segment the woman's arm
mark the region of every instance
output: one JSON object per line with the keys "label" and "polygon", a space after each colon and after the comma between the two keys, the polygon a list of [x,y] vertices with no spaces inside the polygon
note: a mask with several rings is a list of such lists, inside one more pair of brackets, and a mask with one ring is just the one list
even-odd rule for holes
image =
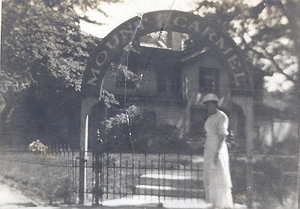
{"label": "woman's arm", "polygon": [[224,137],[223,137],[219,135],[218,140],[217,149],[215,154],[214,157],[213,162],[214,160],[214,164],[217,164],[219,157],[219,153],[221,146],[221,145],[226,135],[224,135]]}
{"label": "woman's arm", "polygon": [[228,134],[228,117],[224,114],[223,113],[219,119],[218,118],[217,125],[216,129],[217,127],[218,140],[216,152],[213,161],[214,159],[214,163],[217,164],[219,157],[219,152],[221,148],[222,143],[225,139],[225,138]]}

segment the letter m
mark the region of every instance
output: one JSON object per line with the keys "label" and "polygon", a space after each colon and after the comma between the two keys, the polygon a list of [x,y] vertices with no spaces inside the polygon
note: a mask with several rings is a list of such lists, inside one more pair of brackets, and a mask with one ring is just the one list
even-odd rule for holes
{"label": "letter m", "polygon": [[100,70],[97,70],[93,68],[92,67],[91,71],[93,75],[93,78],[89,79],[87,83],[88,85],[92,85],[96,86],[98,78],[98,77],[96,76],[100,74]]}

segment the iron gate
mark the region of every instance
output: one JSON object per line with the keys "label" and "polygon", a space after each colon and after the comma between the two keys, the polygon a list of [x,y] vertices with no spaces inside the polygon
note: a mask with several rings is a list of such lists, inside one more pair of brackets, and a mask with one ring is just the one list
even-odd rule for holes
{"label": "iron gate", "polygon": [[127,198],[136,196],[141,197],[157,197],[160,203],[161,198],[184,199],[204,198],[204,192],[202,182],[202,157],[199,155],[192,155],[173,153],[125,153],[93,152],[93,204],[97,205],[106,200]]}

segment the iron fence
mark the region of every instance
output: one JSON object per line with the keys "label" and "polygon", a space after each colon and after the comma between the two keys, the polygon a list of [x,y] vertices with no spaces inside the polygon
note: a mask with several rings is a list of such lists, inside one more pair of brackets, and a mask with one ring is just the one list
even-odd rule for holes
{"label": "iron fence", "polygon": [[[198,200],[204,198],[204,192],[202,179],[203,165],[203,158],[195,153],[189,154],[185,153],[143,153],[111,152],[107,151],[90,151],[86,153],[85,166],[85,188],[84,192],[86,204],[94,204],[96,205],[109,200],[137,197],[141,198],[156,197],[159,202],[166,199],[179,200]],[[18,183],[18,187],[23,187],[31,190],[35,190],[35,194],[40,196],[52,203],[55,201],[62,201],[66,203],[78,203],[80,174],[79,176],[80,162],[80,151],[71,148],[67,146],[48,147],[46,152],[31,151],[27,148],[0,148],[0,176]],[[259,199],[262,195],[259,192],[267,193],[275,188],[278,196],[284,196],[286,192],[284,188],[294,188],[296,178],[295,174],[297,170],[297,158],[294,156],[290,157],[286,156],[255,156],[256,162],[252,162],[253,166],[254,186],[258,192],[257,193],[255,199]],[[247,189],[246,178],[247,164],[245,156],[231,153],[231,169],[233,185],[233,194],[236,202],[245,203],[245,199],[237,197],[245,197]]]}
{"label": "iron fence", "polygon": [[79,165],[78,160],[80,151],[72,149],[68,146],[48,146],[46,150],[41,151],[37,150],[32,151],[27,148],[14,147],[16,148],[9,147],[1,148],[0,153],[0,174],[4,181],[11,180],[16,186],[30,194],[32,194],[39,197],[39,199],[47,201],[51,204],[56,201],[62,201],[66,203],[71,203],[76,201],[78,194],[78,175]]}
{"label": "iron fence", "polygon": [[[93,204],[98,204],[107,200],[118,199],[135,199],[135,197],[148,199],[148,197],[156,197],[159,202],[167,200],[181,200],[194,202],[199,200],[204,199],[203,176],[203,160],[202,155],[177,153],[142,153],[94,152],[93,157],[93,177],[94,181],[93,188]],[[297,162],[295,156],[274,156],[270,157],[262,156],[254,156],[254,160],[251,164],[253,168],[252,170],[253,182],[252,194],[255,201],[262,201],[260,197],[273,196],[280,201],[289,193],[288,191],[295,190],[294,186],[296,178]],[[230,153],[230,167],[233,186],[232,191],[235,203],[243,204],[247,204],[248,187],[246,178],[249,164],[245,155],[239,155],[235,153]]]}
{"label": "iron fence", "polygon": [[95,181],[93,193],[94,205],[105,200],[125,198],[136,196],[157,196],[159,201],[160,198],[187,199],[195,198],[199,199],[204,197],[204,193],[202,181],[202,160],[201,156],[169,153],[131,154],[133,153],[110,153],[96,152],[93,157],[94,165],[94,179]]}

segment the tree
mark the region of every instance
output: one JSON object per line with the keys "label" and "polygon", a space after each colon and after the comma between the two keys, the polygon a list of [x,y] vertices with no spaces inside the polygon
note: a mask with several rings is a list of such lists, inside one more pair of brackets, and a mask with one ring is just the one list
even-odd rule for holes
{"label": "tree", "polygon": [[[90,0],[86,1],[76,0],[68,0],[64,1],[58,0],[3,0],[2,11],[2,20],[1,41],[2,45],[1,52],[1,69],[0,74],[1,78],[0,85],[0,98],[2,101],[2,106],[0,120],[0,137],[5,131],[5,124],[9,115],[12,111],[18,97],[19,92],[27,88],[34,83],[39,82],[37,79],[41,73],[37,69],[42,66],[46,67],[50,74],[56,78],[63,78],[61,80],[66,87],[73,86],[75,90],[80,90],[82,74],[85,68],[85,64],[90,54],[99,41],[97,38],[84,34],[80,30],[80,21],[86,21],[98,24],[102,23],[90,20],[85,14],[88,9],[96,9],[100,12],[103,12],[98,7],[101,1]],[[106,0],[106,2],[116,2],[119,0]]]}
{"label": "tree", "polygon": [[40,75],[35,74],[34,79],[38,81],[33,83],[27,88],[21,91],[18,95],[15,103],[7,121],[6,122],[7,126],[5,132],[5,137],[3,136],[2,141],[7,145],[16,145],[20,146],[27,145],[33,141],[39,139],[48,145],[53,144],[69,144],[73,146],[78,146],[79,140],[76,140],[79,134],[80,118],[80,92],[74,90],[73,86],[66,87],[64,83],[64,78],[61,77],[57,78],[53,76],[46,66],[41,66],[37,65],[38,69],[35,69]]}
{"label": "tree", "polygon": [[[293,93],[297,79],[297,73],[298,59],[295,46],[297,34],[296,30],[298,30],[297,21],[297,13],[295,9],[297,5],[296,1],[263,0],[257,5],[253,7],[241,0],[239,1],[203,1],[199,2],[198,6],[193,12],[201,16],[211,17],[221,24],[234,40],[247,57],[250,64],[259,68],[265,72],[265,86],[267,90],[277,92],[288,92]],[[290,12],[293,7],[294,13]]]}

